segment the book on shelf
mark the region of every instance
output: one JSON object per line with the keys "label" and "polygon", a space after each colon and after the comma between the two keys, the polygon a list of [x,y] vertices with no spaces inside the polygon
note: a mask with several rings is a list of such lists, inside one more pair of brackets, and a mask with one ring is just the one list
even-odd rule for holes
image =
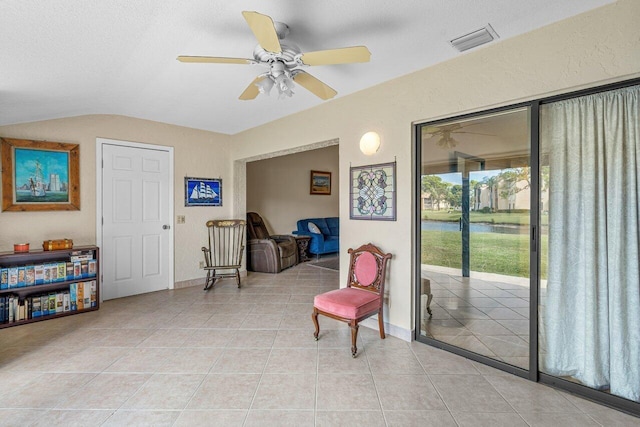
{"label": "book on shelf", "polygon": [[84,261],[80,261],[81,267],[81,276],[82,278],[86,278],[89,277],[88,269],[88,265],[89,261],[87,260],[82,260]]}
{"label": "book on shelf", "polygon": [[18,268],[16,267],[9,267],[8,270],[8,289],[14,288],[18,287]]}
{"label": "book on shelf", "polygon": [[35,285],[35,266],[33,265],[27,265],[29,266],[25,266],[25,285],[27,286],[31,286]]}
{"label": "book on shelf", "polygon": [[18,272],[17,287],[25,287],[26,285],[26,271],[24,266],[19,266],[18,268]]}
{"label": "book on shelf", "polygon": [[14,297],[10,296],[7,301],[7,311],[8,309],[7,321],[10,323],[14,322]]}
{"label": "book on shelf", "polygon": [[71,262],[66,262],[66,280],[73,280],[74,278],[74,264]]}
{"label": "book on shelf", "polygon": [[58,270],[58,274],[57,281],[65,281],[67,277],[66,262],[58,262],[57,266]]}
{"label": "book on shelf", "polygon": [[51,283],[51,275],[50,271],[49,266],[48,264],[44,264],[43,267],[43,282],[41,283],[46,284]]}
{"label": "book on shelf", "polygon": [[81,269],[81,262],[79,261],[75,261],[73,264],[74,267],[73,276],[74,279],[78,279],[82,278]]}
{"label": "book on shelf", "polygon": [[41,306],[41,316],[45,316],[49,315],[48,306],[49,308],[49,298],[48,294],[44,294],[40,296]]}
{"label": "book on shelf", "polygon": [[64,298],[62,293],[61,292],[57,292],[56,295],[56,307],[55,312],[58,313],[62,313],[64,310]]}
{"label": "book on shelf", "polygon": [[77,283],[71,283],[69,287],[70,301],[70,310],[75,312],[78,308],[77,299]]}
{"label": "book on shelf", "polygon": [[5,267],[0,269],[0,290],[8,289],[8,268]]}
{"label": "book on shelf", "polygon": [[70,311],[70,296],[69,291],[65,291],[62,293],[63,299],[63,312],[67,312]]}
{"label": "book on shelf", "polygon": [[55,291],[48,294],[48,314],[51,315],[56,313],[56,300],[57,300]]}
{"label": "book on shelf", "polygon": [[41,301],[41,297],[40,296],[36,296],[32,298],[32,318],[42,317]]}
{"label": "book on shelf", "polygon": [[44,283],[44,265],[42,264],[38,264],[34,266],[34,273],[35,285],[39,285]]}
{"label": "book on shelf", "polygon": [[91,307],[97,307],[97,284],[96,280],[92,280],[90,285],[91,291],[91,297],[90,295],[91,301]]}
{"label": "book on shelf", "polygon": [[17,317],[16,321],[22,321],[26,319],[26,308],[25,301],[23,300],[18,300],[17,311]]}
{"label": "book on shelf", "polygon": [[91,277],[95,277],[97,273],[97,260],[93,259],[92,259],[88,261],[88,276]]}
{"label": "book on shelf", "polygon": [[83,282],[79,282],[77,283],[76,284],[76,292],[77,310],[82,310],[85,308],[84,303],[84,284]]}
{"label": "book on shelf", "polygon": [[47,265],[50,273],[50,279],[49,283],[53,283],[58,281],[58,271],[57,264],[51,263]]}
{"label": "book on shelf", "polygon": [[91,283],[89,282],[85,282],[84,285],[83,301],[84,309],[92,308],[91,307],[91,294],[92,292],[91,287]]}
{"label": "book on shelf", "polygon": [[90,260],[94,258],[94,254],[93,250],[87,250],[85,251],[75,251],[71,252],[70,257],[71,262],[86,260]]}

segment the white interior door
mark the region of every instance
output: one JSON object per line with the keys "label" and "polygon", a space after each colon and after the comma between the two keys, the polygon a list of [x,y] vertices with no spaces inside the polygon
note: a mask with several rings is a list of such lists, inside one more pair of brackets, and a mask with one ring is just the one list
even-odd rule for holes
{"label": "white interior door", "polygon": [[170,155],[169,151],[108,144],[102,144],[102,264],[103,284],[102,295],[105,300],[170,288],[170,259],[172,236],[171,224]]}

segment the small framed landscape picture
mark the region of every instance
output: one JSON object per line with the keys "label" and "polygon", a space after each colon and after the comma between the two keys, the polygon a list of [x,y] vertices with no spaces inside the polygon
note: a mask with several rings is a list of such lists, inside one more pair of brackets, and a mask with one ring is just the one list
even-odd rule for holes
{"label": "small framed landscape picture", "polygon": [[220,179],[201,178],[185,177],[185,206],[222,206],[222,180]]}
{"label": "small framed landscape picture", "polygon": [[315,195],[331,195],[331,172],[317,171],[312,170],[310,180],[310,194]]}

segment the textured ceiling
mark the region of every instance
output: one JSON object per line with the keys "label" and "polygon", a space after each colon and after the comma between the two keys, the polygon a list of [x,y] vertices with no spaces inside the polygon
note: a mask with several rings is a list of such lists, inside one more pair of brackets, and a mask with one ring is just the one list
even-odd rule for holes
{"label": "textured ceiling", "polygon": [[491,24],[502,40],[515,36],[611,2],[607,0],[401,0],[263,0],[259,1],[201,0],[178,1],[174,0],[0,0],[0,125],[88,114],[117,114],[231,134],[310,108],[323,102],[301,87],[296,87],[293,98],[279,100],[275,93],[268,97],[260,95],[255,101],[241,101],[237,98],[254,77],[266,69],[257,65],[187,64],[176,61],[178,55],[225,56],[251,58],[256,41],[241,14],[242,10],[254,10],[288,24],[291,32],[287,37],[305,52],[365,44],[372,53],[371,63],[307,67],[307,71],[337,90],[339,97],[461,55],[448,44],[449,40]]}

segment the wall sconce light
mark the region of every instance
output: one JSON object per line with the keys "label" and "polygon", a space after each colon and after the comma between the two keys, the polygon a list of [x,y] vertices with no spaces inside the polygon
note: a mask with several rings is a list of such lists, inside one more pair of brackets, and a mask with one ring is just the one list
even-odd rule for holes
{"label": "wall sconce light", "polygon": [[361,137],[360,142],[360,149],[364,155],[371,155],[375,154],[378,150],[381,142],[379,134],[375,132],[367,132]]}

